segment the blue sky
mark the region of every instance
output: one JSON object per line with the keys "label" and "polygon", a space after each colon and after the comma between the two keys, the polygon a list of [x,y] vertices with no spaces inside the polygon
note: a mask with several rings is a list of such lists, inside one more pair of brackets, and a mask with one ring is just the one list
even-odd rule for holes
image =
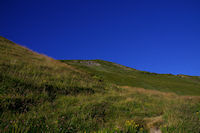
{"label": "blue sky", "polygon": [[195,75],[200,75],[200,21],[200,0],[179,1],[173,0],[120,0],[46,0],[20,0],[16,1],[12,0],[2,0],[0,6],[0,36],[3,36],[17,43],[25,46],[37,52],[45,54],[56,59],[100,59],[114,62],[138,69],[152,72]]}

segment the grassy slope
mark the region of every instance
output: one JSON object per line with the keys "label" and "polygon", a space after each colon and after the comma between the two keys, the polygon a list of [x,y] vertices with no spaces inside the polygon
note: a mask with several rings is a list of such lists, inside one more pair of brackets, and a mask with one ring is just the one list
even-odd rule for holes
{"label": "grassy slope", "polygon": [[[81,93],[84,94],[92,94],[96,92],[102,92],[107,88],[106,84],[95,79],[86,73],[82,71],[78,70],[71,66],[60,62],[43,55],[35,53],[28,49],[24,47],[18,45],[0,36],[0,113],[2,117],[0,123],[6,125],[9,119],[13,119],[13,113],[22,114],[32,109],[32,107],[40,105],[43,106],[45,102],[50,103],[56,99],[60,95],[77,95]],[[4,122],[4,117],[7,118]]]}
{"label": "grassy slope", "polygon": [[[173,92],[177,94],[184,95],[200,95],[200,77],[191,76],[183,75],[178,76],[170,74],[161,74],[151,73],[143,71],[140,71],[120,65],[111,62],[99,60],[89,60],[85,61],[77,60],[61,60],[61,61],[80,69],[85,70],[98,77],[101,77],[107,81],[108,81],[121,86],[126,85],[136,87],[141,87],[146,89],[150,89],[162,91],[167,92]],[[90,64],[87,63],[90,62]]]}
{"label": "grassy slope", "polygon": [[[122,131],[126,132],[133,126],[132,133],[142,127],[144,132],[153,127],[161,128],[165,132],[200,132],[200,117],[198,112],[200,111],[200,98],[197,96],[182,96],[172,93],[156,91],[159,89],[163,91],[168,91],[186,95],[198,93],[199,95],[198,86],[196,90],[195,88],[198,84],[199,78],[193,77],[182,78],[170,75],[157,75],[122,67],[109,62],[97,61],[101,66],[96,66],[90,65],[90,67],[71,61],[67,61],[67,64],[52,59],[43,55],[35,53],[0,36],[0,132],[6,132],[10,131],[21,132],[39,132],[43,131],[52,132],[78,132],[85,131],[89,132],[96,131],[109,132]],[[172,87],[167,90],[164,84],[165,79],[168,82],[173,81]],[[140,126],[135,128],[135,124],[127,121],[133,120]],[[191,87],[190,91],[182,86],[180,87],[181,82],[187,87]],[[178,91],[173,89],[176,84]],[[159,85],[161,79],[164,83]],[[180,93],[180,89],[185,91]],[[149,88],[147,90],[142,88]],[[114,85],[115,82],[118,86]]]}
{"label": "grassy slope", "polygon": [[[71,93],[75,93],[81,90],[84,91],[95,91],[94,89],[99,90],[93,86],[98,86],[98,81],[94,79],[89,75],[84,72],[77,69],[69,65],[60,62],[50,58],[44,55],[38,54],[16,44],[4,38],[0,38],[0,65],[1,77],[3,85],[0,90],[1,94],[14,93],[12,92],[19,93],[22,87],[23,95],[28,94],[31,92],[35,91],[40,93],[42,91],[49,91],[44,89],[50,88],[48,89],[53,89],[57,88],[56,91],[61,91],[61,93],[65,92],[66,94]],[[15,91],[15,87],[20,86],[16,92]],[[9,86],[13,84],[16,86]]]}

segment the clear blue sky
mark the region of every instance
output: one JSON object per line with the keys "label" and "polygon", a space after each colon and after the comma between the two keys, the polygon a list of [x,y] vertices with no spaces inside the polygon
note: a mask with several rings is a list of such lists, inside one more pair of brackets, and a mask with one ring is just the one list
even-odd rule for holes
{"label": "clear blue sky", "polygon": [[45,54],[56,59],[100,59],[114,62],[141,70],[160,73],[166,73],[196,75],[200,75],[200,0],[179,1],[173,0],[160,0],[156,1],[152,0],[92,0],[8,0],[1,0],[0,5],[0,36],[3,36],[17,43],[25,46],[37,52]]}

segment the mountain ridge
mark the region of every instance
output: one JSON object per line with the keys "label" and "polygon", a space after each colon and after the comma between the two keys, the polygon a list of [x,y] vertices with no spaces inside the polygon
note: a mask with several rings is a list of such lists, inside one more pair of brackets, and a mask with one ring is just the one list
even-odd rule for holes
{"label": "mountain ridge", "polygon": [[179,73],[180,74],[166,73],[160,73],[147,71],[139,69],[138,69],[131,67],[125,65],[110,61],[101,59],[58,59],[56,60],[65,61],[95,61],[93,62],[98,61],[102,61],[106,62],[113,63],[120,66],[125,67],[136,70],[136,71],[140,71],[154,74],[167,75],[182,76],[187,76],[196,77],[200,77],[200,76],[197,76],[185,74]]}
{"label": "mountain ridge", "polygon": [[[124,86],[128,85],[134,87],[141,87],[147,89],[151,89],[158,90],[166,92],[169,91],[174,92],[178,94],[189,94],[198,95],[200,94],[199,89],[200,91],[200,78],[195,76],[182,75],[162,74],[152,73],[144,71],[140,71],[132,68],[117,64],[112,62],[100,60],[62,60],[60,61],[70,65],[71,65],[77,68],[78,69],[84,70],[102,77],[108,81],[118,85]],[[195,92],[190,92],[190,90]],[[94,65],[97,64],[98,62],[98,65]],[[185,89],[187,88],[188,90]]]}

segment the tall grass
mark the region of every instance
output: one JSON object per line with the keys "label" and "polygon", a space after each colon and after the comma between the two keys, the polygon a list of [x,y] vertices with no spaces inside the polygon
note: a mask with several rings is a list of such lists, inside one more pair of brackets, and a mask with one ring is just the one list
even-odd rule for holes
{"label": "tall grass", "polygon": [[[17,133],[24,132],[59,132],[72,133],[76,132],[83,133],[122,133],[146,133],[152,128],[158,128],[165,132],[179,132],[183,133],[194,132],[198,133],[200,130],[200,100],[199,96],[183,96],[177,94],[187,95],[196,93],[198,95],[199,91],[197,86],[199,85],[197,77],[190,77],[182,78],[171,75],[160,75],[138,71],[133,69],[107,62],[99,61],[92,63],[81,64],[78,62],[71,62],[63,63],[43,55],[35,53],[24,47],[18,45],[4,38],[0,37],[0,132],[13,132]],[[190,93],[187,87],[191,87]]]}

